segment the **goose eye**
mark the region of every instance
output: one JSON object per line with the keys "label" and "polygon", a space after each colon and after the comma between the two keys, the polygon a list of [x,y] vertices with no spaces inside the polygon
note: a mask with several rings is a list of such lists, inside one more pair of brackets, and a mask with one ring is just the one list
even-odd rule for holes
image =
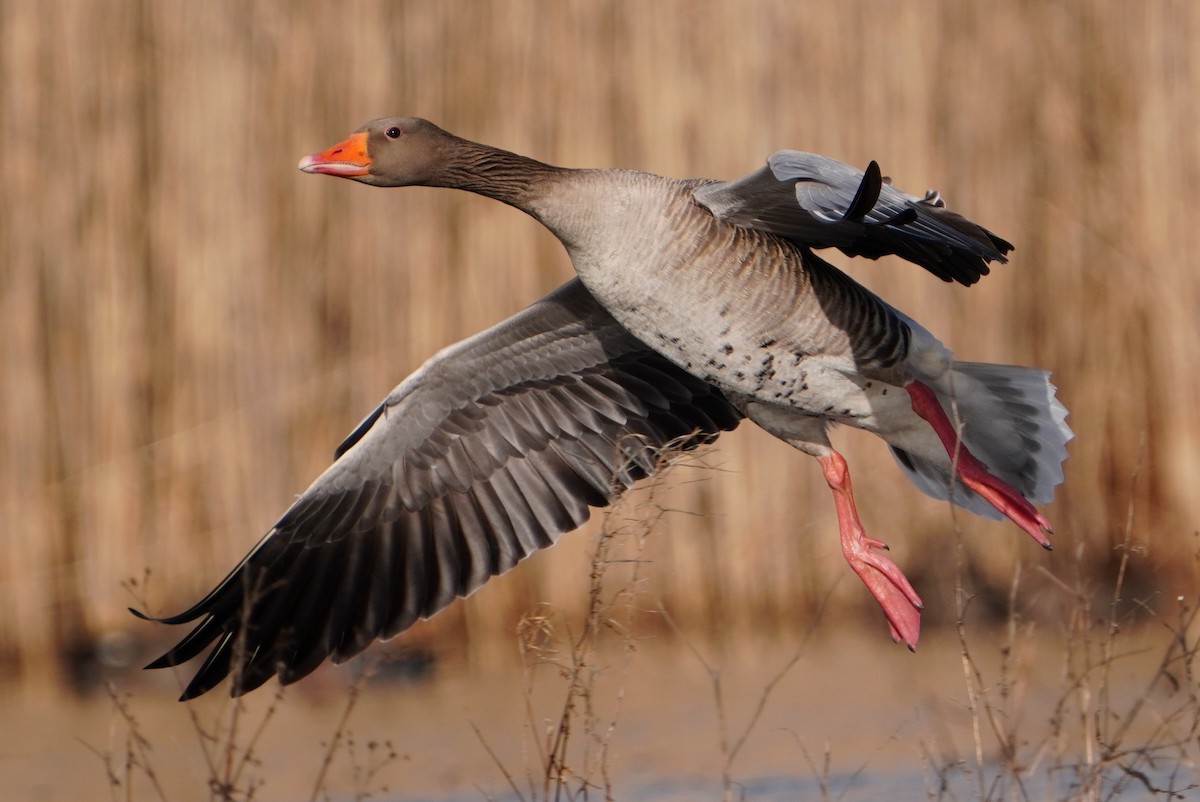
{"label": "goose eye", "polygon": [[385,131],[385,135],[390,139],[398,139],[401,134],[400,128],[394,126],[389,128]]}

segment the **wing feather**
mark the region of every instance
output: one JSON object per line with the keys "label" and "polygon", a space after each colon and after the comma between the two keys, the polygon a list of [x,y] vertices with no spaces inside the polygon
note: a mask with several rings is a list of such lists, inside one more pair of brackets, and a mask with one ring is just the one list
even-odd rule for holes
{"label": "wing feather", "polygon": [[706,183],[695,190],[695,198],[719,218],[743,227],[759,229],[782,236],[803,247],[819,248],[836,247],[848,255],[875,259],[892,253],[923,267],[944,280],[970,285],[989,272],[988,262],[1004,262],[1012,244],[946,207],[934,190],[919,198],[899,191],[882,178],[875,161],[864,172],[836,160],[813,153],[786,150],[773,153],[761,169],[734,181]]}
{"label": "wing feather", "polygon": [[232,674],[231,693],[240,695],[276,676],[285,684],[305,676],[328,658],[338,663],[359,653],[377,638],[389,638],[437,611],[586,521],[591,511],[657,468],[657,452],[664,447],[693,448],[736,426],[742,416],[717,389],[668,362],[622,329],[576,280],[505,322],[437,354],[391,393],[339,446],[333,464],[302,494],[261,541],[216,588],[189,609],[161,621],[195,627],[150,667],[176,665],[209,652],[181,698],[199,696]]}

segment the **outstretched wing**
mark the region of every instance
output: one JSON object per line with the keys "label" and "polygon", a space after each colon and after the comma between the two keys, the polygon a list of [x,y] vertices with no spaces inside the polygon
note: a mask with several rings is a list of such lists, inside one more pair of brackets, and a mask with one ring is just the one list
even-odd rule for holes
{"label": "outstretched wing", "polygon": [[181,699],[206,693],[232,671],[234,696],[255,689],[276,673],[285,685],[305,676],[328,657],[339,663],[362,651],[376,638],[389,638],[437,611],[585,521],[592,506],[603,506],[636,480],[653,472],[663,446],[693,448],[738,425],[741,415],[716,388],[674,366],[632,336],[604,311],[577,279],[497,326],[440,352],[394,390],[338,449],[336,459],[229,575],[194,607],[160,621],[175,625],[199,621],[184,639],[148,667],[179,665],[212,647]]}
{"label": "outstretched wing", "polygon": [[772,154],[764,167],[736,181],[709,183],[695,190],[695,198],[721,219],[740,226],[769,231],[807,248],[837,247],[848,255],[873,258],[892,253],[923,267],[944,280],[970,285],[989,272],[988,261],[1004,262],[1013,245],[962,216],[946,209],[939,195],[932,190],[923,197],[910,196],[892,187],[873,161],[864,172],[830,158],[811,153],[784,150]]}

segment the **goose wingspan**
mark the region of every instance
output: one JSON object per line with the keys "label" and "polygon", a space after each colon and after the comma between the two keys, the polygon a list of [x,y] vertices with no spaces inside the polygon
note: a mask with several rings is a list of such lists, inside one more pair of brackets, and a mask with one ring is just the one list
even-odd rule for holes
{"label": "goose wingspan", "polygon": [[931,191],[922,197],[908,195],[892,187],[873,161],[864,172],[834,159],[811,153],[785,150],[772,154],[763,168],[735,181],[707,183],[695,190],[695,198],[723,221],[780,235],[802,246],[816,248],[837,247],[849,256],[878,257],[892,253],[923,267],[944,280],[970,285],[989,272],[988,262],[1004,262],[1013,245],[962,216],[946,209],[938,193]]}
{"label": "goose wingspan", "polygon": [[275,674],[286,684],[301,678],[329,657],[338,662],[357,654],[375,639],[391,637],[450,603],[587,520],[591,506],[602,506],[635,481],[655,471],[663,447],[693,448],[736,426],[742,416],[715,387],[679,369],[634,338],[604,311],[576,279],[501,324],[440,352],[404,382],[340,445],[334,464],[307,489],[264,538],[217,587],[189,610],[160,620],[174,625],[199,621],[189,635],[148,667],[174,666],[211,650],[181,698],[197,697],[233,673],[232,694],[248,693]]}

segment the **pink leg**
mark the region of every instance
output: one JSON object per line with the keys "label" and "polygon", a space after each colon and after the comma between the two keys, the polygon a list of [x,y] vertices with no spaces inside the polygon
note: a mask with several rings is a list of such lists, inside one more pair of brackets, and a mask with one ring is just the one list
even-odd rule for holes
{"label": "pink leg", "polygon": [[833,495],[837,512],[843,553],[850,566],[864,583],[883,609],[893,638],[913,649],[919,637],[921,600],[899,568],[891,561],[874,550],[888,548],[885,544],[866,535],[856,510],[848,468],[844,458],[832,449],[829,454],[817,457]]}
{"label": "pink leg", "polygon": [[931,424],[954,463],[959,477],[966,486],[980,495],[1047,549],[1053,548],[1045,535],[1053,533],[1049,522],[1035,507],[1010,485],[991,474],[986,467],[960,443],[957,433],[932,389],[923,383],[913,380],[905,386],[911,398],[913,410],[922,418]]}

